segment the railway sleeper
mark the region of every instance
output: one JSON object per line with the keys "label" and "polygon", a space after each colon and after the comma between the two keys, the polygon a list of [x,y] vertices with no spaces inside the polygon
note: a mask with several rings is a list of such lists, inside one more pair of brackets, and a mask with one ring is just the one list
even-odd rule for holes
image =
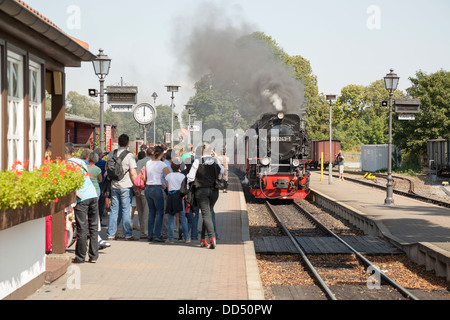
{"label": "railway sleeper", "polygon": [[311,189],[309,197],[310,200],[347,220],[356,227],[364,231],[365,234],[386,238],[394,245],[405,252],[408,257],[414,262],[420,265],[425,265],[427,271],[434,271],[437,276],[445,278],[450,283],[450,257],[448,253],[431,243],[424,243],[407,244],[390,233],[388,229],[382,224],[368,218],[357,212],[357,210],[350,208],[331,199]]}

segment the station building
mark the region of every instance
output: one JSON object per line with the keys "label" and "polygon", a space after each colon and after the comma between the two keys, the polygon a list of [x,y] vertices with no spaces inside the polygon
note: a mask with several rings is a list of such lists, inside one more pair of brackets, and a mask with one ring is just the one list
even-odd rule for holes
{"label": "station building", "polygon": [[51,114],[52,158],[63,157],[64,153],[65,133],[65,67],[80,67],[83,61],[92,61],[96,56],[89,51],[89,45],[70,36],[41,14],[20,0],[0,0],[0,86],[1,90],[0,103],[0,170],[8,170],[16,159],[23,162],[28,158],[30,168],[40,165],[44,155],[46,139],[45,98],[46,90],[52,97]]}
{"label": "station building", "polygon": [[[92,61],[97,57],[90,52],[88,44],[70,36],[41,14],[20,0],[0,0],[0,170],[4,171],[10,169],[15,160],[22,161],[29,160],[29,169],[41,166],[46,146],[46,130],[51,134],[52,158],[63,157],[66,137],[65,92],[66,75],[65,68],[72,67],[80,67],[82,62]],[[21,298],[40,287],[49,274],[47,268],[49,262],[45,253],[45,241],[49,228],[46,228],[46,218],[51,213],[52,222],[51,229],[53,254],[62,256],[65,251],[64,238],[65,224],[64,207],[60,208],[63,201],[53,202],[54,209],[44,208],[44,217],[35,215],[36,210],[24,208],[20,215],[6,210],[0,209],[0,299],[8,299]],[[51,110],[49,116],[50,125],[46,129],[46,92],[51,95]],[[67,262],[62,265],[67,267]]]}

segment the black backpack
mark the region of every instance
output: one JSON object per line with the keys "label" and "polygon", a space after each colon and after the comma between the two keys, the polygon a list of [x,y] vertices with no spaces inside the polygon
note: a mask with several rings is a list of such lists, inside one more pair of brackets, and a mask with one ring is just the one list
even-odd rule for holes
{"label": "black backpack", "polygon": [[119,181],[123,179],[125,175],[128,171],[124,172],[122,165],[122,163],[125,158],[130,152],[126,150],[123,151],[120,156],[117,156],[119,150],[115,150],[112,155],[108,157],[107,164],[107,174],[110,180],[115,180]]}

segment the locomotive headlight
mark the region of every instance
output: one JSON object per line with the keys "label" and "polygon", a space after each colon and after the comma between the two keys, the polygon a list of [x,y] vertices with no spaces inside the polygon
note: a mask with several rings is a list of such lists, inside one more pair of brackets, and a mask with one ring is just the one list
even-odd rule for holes
{"label": "locomotive headlight", "polygon": [[277,116],[281,121],[285,116],[285,114],[283,112],[279,112],[277,115]]}
{"label": "locomotive headlight", "polygon": [[293,159],[292,164],[294,167],[298,167],[300,164],[300,160],[298,159]]}
{"label": "locomotive headlight", "polygon": [[268,166],[270,163],[270,158],[266,157],[262,158],[264,159],[261,159],[261,164],[264,166]]}

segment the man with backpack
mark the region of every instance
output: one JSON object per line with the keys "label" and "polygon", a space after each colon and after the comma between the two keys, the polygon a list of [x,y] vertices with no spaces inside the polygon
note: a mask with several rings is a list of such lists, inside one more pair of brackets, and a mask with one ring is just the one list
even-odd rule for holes
{"label": "man with backpack", "polygon": [[118,224],[122,219],[123,223],[123,229],[125,240],[132,241],[137,241],[138,239],[133,236],[131,225],[131,205],[132,201],[134,180],[136,179],[137,175],[136,169],[137,167],[135,159],[132,153],[127,150],[129,146],[129,136],[123,133],[118,140],[119,144],[119,148],[110,153],[108,159],[106,166],[107,177],[111,180],[111,207],[109,219],[109,223],[107,232],[108,240],[115,240]]}

